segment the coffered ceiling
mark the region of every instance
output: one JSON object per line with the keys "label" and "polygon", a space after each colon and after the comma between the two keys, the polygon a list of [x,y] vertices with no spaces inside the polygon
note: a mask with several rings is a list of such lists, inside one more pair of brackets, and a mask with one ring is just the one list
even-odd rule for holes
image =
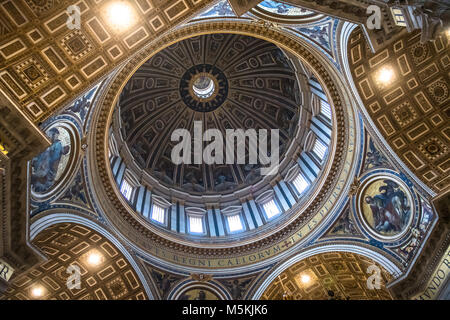
{"label": "coffered ceiling", "polygon": [[[15,278],[11,278],[11,284],[4,294],[0,299],[28,300],[32,299],[61,300],[73,299],[78,300],[122,300],[133,299],[142,300],[148,298],[136,273],[122,253],[108,240],[98,233],[86,227],[71,223],[61,223],[48,228],[37,235],[33,242],[46,256],[48,260]],[[80,287],[70,289],[67,284],[72,273],[70,265],[80,269]],[[41,289],[42,296],[34,296],[32,291],[37,288]],[[90,262],[90,257],[93,253],[97,255],[98,261]]]}
{"label": "coffered ceiling", "polygon": [[[266,290],[261,298],[263,300],[276,300],[280,299],[303,300],[329,300],[334,299],[343,300],[347,299],[354,300],[391,300],[392,298],[385,286],[391,279],[391,275],[380,266],[369,259],[357,254],[350,253],[330,252],[309,257],[295,264],[284,271],[272,282]],[[369,289],[367,283],[369,278],[375,271],[368,272],[368,267],[375,264],[380,270],[381,280],[379,289]]]}
{"label": "coffered ceiling", "polygon": [[[438,193],[448,190],[450,183],[450,158],[448,157],[450,149],[450,80],[449,76],[450,64],[448,38],[444,33],[435,40],[421,44],[420,39],[420,31],[405,33],[390,45],[373,54],[369,50],[360,28],[353,31],[348,44],[349,60],[354,82],[365,107],[376,126],[402,161],[424,182],[432,189]],[[384,68],[392,68],[394,74],[391,83],[387,85],[378,82],[379,72]]]}
{"label": "coffered ceiling", "polygon": [[[126,29],[118,29],[107,13],[112,0],[82,0],[78,1],[54,0],[5,0],[0,5],[1,18],[0,29],[0,84],[33,122],[38,123],[50,116],[54,110],[64,105],[86,90],[121,63],[160,35],[202,8],[214,2],[210,0],[144,0],[128,1],[133,23]],[[71,30],[67,24],[73,12],[67,8],[75,3],[81,10],[81,28]]]}

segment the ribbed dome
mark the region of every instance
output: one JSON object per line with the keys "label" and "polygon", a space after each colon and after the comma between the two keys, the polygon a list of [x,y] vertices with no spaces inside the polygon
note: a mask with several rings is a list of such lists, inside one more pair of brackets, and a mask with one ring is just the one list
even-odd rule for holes
{"label": "ribbed dome", "polygon": [[171,151],[177,143],[170,140],[174,129],[188,129],[193,135],[194,121],[201,121],[203,130],[211,128],[219,129],[225,138],[226,129],[280,129],[280,160],[295,136],[298,127],[301,104],[300,97],[301,93],[292,64],[282,51],[275,45],[263,40],[246,36],[230,34],[212,34],[190,38],[174,44],[155,55],[138,69],[125,86],[119,100],[122,137],[139,168],[146,171],[165,186],[193,194],[228,193],[256,183],[261,180],[259,165],[239,164],[210,165],[204,164],[188,164],[174,165],[171,159]]}

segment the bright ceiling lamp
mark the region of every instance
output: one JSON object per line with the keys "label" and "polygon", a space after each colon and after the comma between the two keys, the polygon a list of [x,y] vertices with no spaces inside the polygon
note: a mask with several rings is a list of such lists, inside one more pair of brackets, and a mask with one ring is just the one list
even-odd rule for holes
{"label": "bright ceiling lamp", "polygon": [[307,274],[302,274],[304,275],[301,275],[300,279],[303,284],[307,284],[311,281],[311,277]]}
{"label": "bright ceiling lamp", "polygon": [[102,262],[103,258],[103,257],[99,252],[95,251],[91,251],[87,256],[87,260],[86,258],[87,263],[91,266],[96,266],[100,264]]}
{"label": "bright ceiling lamp", "polygon": [[45,291],[45,290],[42,286],[38,285],[36,285],[31,288],[31,296],[34,298],[40,298],[44,295]]}
{"label": "bright ceiling lamp", "polygon": [[112,1],[106,8],[106,16],[109,23],[116,31],[121,32],[126,30],[135,23],[135,16],[132,9],[131,5],[126,1]]}
{"label": "bright ceiling lamp", "polygon": [[393,68],[389,66],[390,67],[387,66],[382,68],[377,72],[376,77],[376,79],[379,85],[384,87],[387,86],[392,83],[395,78],[395,74]]}

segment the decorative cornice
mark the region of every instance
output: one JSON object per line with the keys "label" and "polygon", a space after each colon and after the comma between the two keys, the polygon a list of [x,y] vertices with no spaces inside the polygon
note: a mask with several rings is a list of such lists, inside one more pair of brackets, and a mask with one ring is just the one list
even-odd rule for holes
{"label": "decorative cornice", "polygon": [[[238,254],[248,253],[256,249],[264,248],[291,235],[313,218],[314,214],[328,200],[333,188],[337,184],[336,178],[343,168],[343,156],[347,149],[348,140],[347,133],[348,122],[342,101],[341,93],[326,68],[315,55],[293,36],[281,33],[280,30],[265,27],[260,24],[226,21],[211,23],[201,23],[178,29],[171,33],[152,43],[144,50],[140,52],[120,71],[107,90],[104,95],[96,115],[96,125],[91,137],[95,142],[90,144],[91,152],[95,157],[90,160],[90,165],[97,169],[93,173],[94,185],[99,187],[97,191],[109,199],[108,204],[107,217],[124,235],[128,235],[137,241],[145,239],[146,244],[140,243],[136,245],[142,248],[149,247],[149,243],[185,254],[191,254],[202,257],[234,256]],[[108,129],[117,96],[121,89],[135,70],[153,54],[175,42],[188,37],[202,34],[228,32],[248,35],[261,38],[275,43],[281,47],[294,53],[306,63],[311,66],[325,86],[326,90],[332,101],[335,109],[336,147],[333,159],[328,168],[328,174],[322,188],[314,198],[308,208],[298,217],[283,229],[263,239],[249,244],[232,246],[225,248],[201,248],[172,241],[163,237],[143,226],[138,217],[127,209],[112,182],[106,150],[108,143]]]}
{"label": "decorative cornice", "polygon": [[415,296],[426,289],[426,286],[443,255],[446,251],[450,244],[450,213],[448,206],[450,199],[450,192],[447,193],[433,200],[433,206],[439,216],[439,218],[431,234],[429,235],[421,252],[409,271],[404,277],[393,283],[391,289],[398,298],[403,299],[407,299]]}

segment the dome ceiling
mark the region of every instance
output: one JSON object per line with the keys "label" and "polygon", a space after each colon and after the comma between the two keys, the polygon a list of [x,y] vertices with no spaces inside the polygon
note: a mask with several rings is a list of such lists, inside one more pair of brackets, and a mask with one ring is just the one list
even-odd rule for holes
{"label": "dome ceiling", "polygon": [[[193,254],[209,259],[208,266],[213,268],[220,267],[224,262],[221,253],[234,259],[228,267],[239,269],[258,260],[262,264],[271,263],[275,257],[301,244],[310,232],[324,228],[322,221],[335,214],[334,204],[341,199],[349,173],[344,164],[344,159],[352,159],[355,148],[346,148],[355,136],[352,117],[348,127],[346,120],[353,110],[340,101],[338,78],[328,73],[329,64],[321,60],[303,44],[276,30],[269,30],[258,23],[236,22],[230,26],[221,22],[188,26],[163,37],[161,42],[142,51],[139,59],[132,59],[111,79],[99,101],[92,127],[95,131],[95,157],[91,163],[95,191],[111,200],[101,204],[104,212],[121,233],[152,259],[156,257],[177,265],[183,264],[205,269],[204,261],[178,260],[171,252],[181,252],[189,259]],[[225,175],[213,170],[220,166],[203,166],[179,165],[158,178],[156,162],[166,160],[166,165],[171,165],[170,135],[183,121],[189,124],[198,119],[207,128],[240,128],[279,128],[282,148],[279,174],[260,178],[256,175],[255,182],[235,184],[224,180]],[[207,112],[186,105],[179,93],[190,83],[187,88],[193,102],[197,94],[214,99],[221,96],[215,90],[228,83],[227,99],[220,105]],[[201,172],[204,183],[187,182],[183,173],[188,170]],[[211,65],[221,71],[226,78],[226,83],[220,79],[219,73],[205,68],[187,72],[196,65]],[[246,166],[228,165],[219,167],[235,172]],[[268,251],[247,260],[247,255],[257,249]],[[233,35],[239,30],[255,36]],[[242,127],[247,118],[255,122]],[[206,191],[194,191],[197,186],[203,187]],[[213,180],[215,189],[205,182]],[[277,46],[288,49],[283,53]]]}
{"label": "dome ceiling", "polygon": [[305,129],[303,125],[298,126],[301,110],[301,91],[291,62],[277,46],[267,41],[247,36],[231,34],[210,34],[190,38],[173,44],[152,57],[138,69],[125,86],[118,102],[120,108],[119,123],[122,137],[139,168],[146,171],[165,186],[192,193],[227,193],[256,183],[262,179],[259,170],[259,165],[232,164],[194,165],[183,164],[176,166],[171,160],[171,151],[178,142],[171,142],[171,135],[175,129],[188,129],[194,138],[194,121],[201,121],[203,130],[211,128],[219,129],[225,138],[226,129],[279,129],[280,143],[280,160],[290,146],[298,128]]}

